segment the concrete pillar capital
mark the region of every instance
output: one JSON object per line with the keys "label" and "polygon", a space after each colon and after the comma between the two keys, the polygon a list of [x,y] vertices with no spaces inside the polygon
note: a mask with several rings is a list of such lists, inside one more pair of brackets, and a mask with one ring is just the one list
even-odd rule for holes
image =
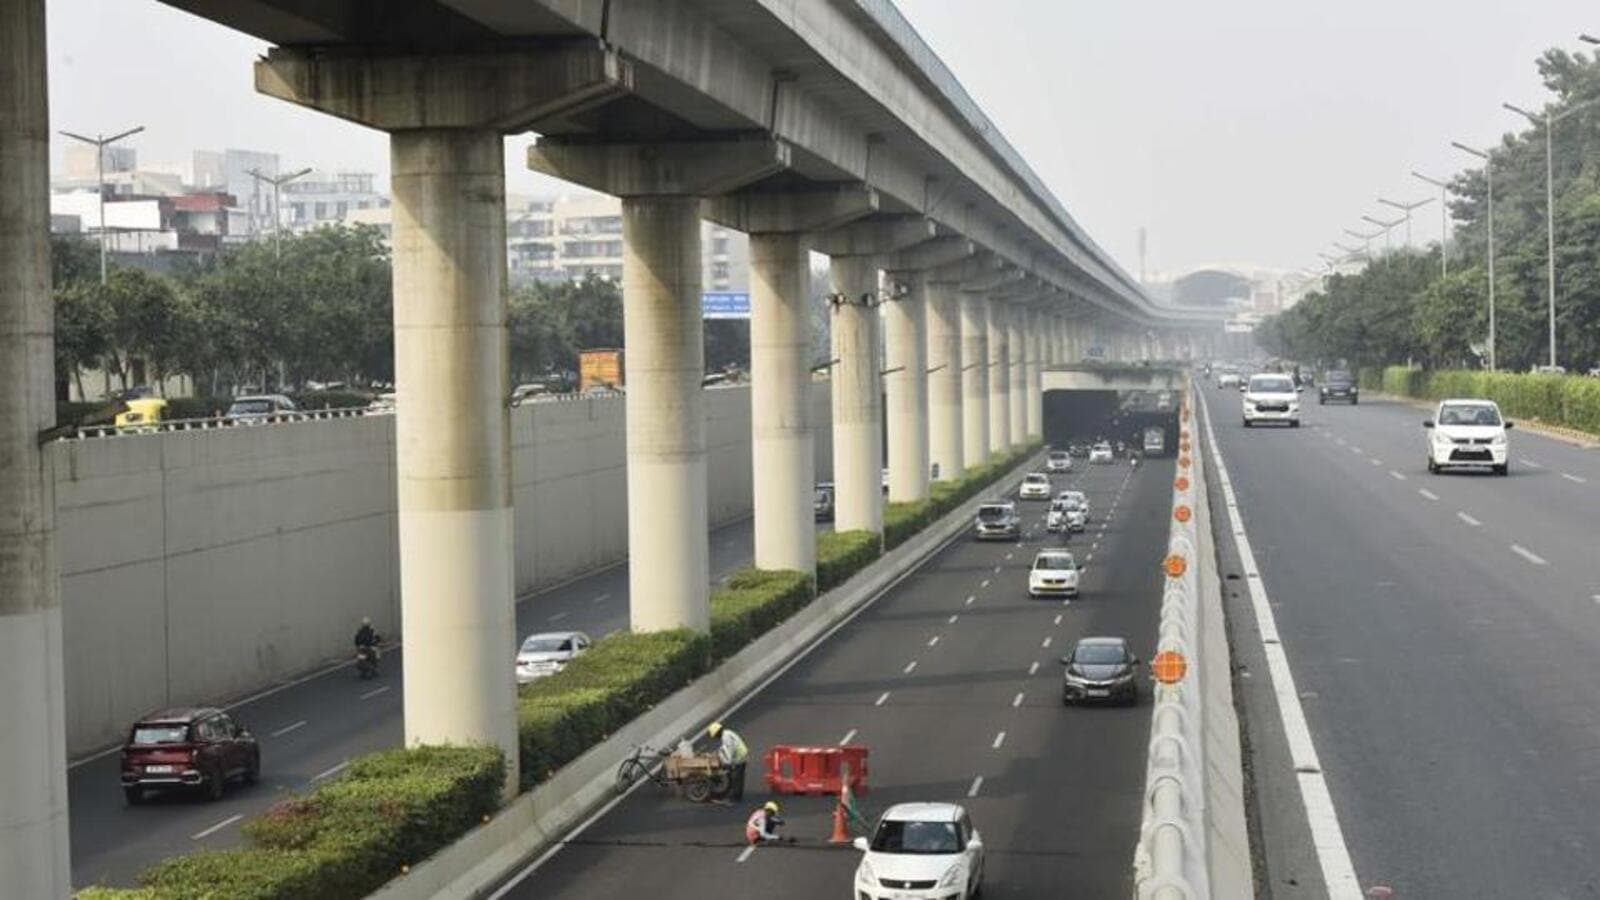
{"label": "concrete pillar capital", "polygon": [[[812,249],[831,256],[860,256],[883,257],[927,241],[937,236],[937,229],[932,220],[919,216],[891,216],[860,220],[835,229],[815,234],[812,239]],[[881,266],[882,260],[875,260],[875,266]]]}
{"label": "concrete pillar capital", "polygon": [[274,47],[253,67],[257,92],[381,130],[468,128],[492,130],[502,134],[531,130],[632,90],[633,65],[614,50],[592,41],[555,46],[503,47],[460,54],[381,55],[359,49]]}
{"label": "concrete pillar capital", "polygon": [[881,199],[878,191],[865,185],[854,182],[824,185],[815,189],[777,192],[741,192],[709,197],[702,204],[702,217],[748,234],[816,232],[838,228],[880,211]]}
{"label": "concrete pillar capital", "polygon": [[792,148],[786,142],[762,137],[698,141],[638,143],[589,143],[579,140],[542,138],[527,149],[528,168],[605,193],[622,197],[680,196],[700,198],[727,193],[789,168]]}

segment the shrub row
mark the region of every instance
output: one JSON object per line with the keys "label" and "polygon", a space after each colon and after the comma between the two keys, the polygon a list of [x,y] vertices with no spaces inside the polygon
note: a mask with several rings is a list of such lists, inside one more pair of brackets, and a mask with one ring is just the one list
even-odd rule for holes
{"label": "shrub row", "polygon": [[882,543],[878,535],[862,530],[827,532],[817,535],[817,579],[819,591],[825,592],[839,585],[881,556]]}
{"label": "shrub row", "polygon": [[1530,418],[1546,423],[1600,434],[1600,379],[1581,376],[1495,372],[1476,370],[1426,370],[1401,366],[1390,366],[1382,370],[1381,381],[1384,392],[1412,398],[1436,400],[1452,397],[1474,397],[1494,400],[1507,416]]}
{"label": "shrub row", "polygon": [[487,818],[498,807],[506,766],[498,747],[423,747],[378,752],[353,760],[344,776],[304,795],[284,800],[243,826],[253,846],[183,855],[155,864],[139,874],[142,889],[89,888],[77,895],[85,900],[200,900],[225,897],[231,900],[277,900],[363,897],[408,867],[423,860]]}

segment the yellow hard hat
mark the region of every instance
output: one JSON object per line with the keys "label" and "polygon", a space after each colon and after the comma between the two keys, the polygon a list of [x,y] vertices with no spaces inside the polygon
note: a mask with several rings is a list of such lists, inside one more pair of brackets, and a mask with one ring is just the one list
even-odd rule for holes
{"label": "yellow hard hat", "polygon": [[774,814],[779,812],[779,804],[774,801],[767,801],[764,806],[765,810]]}
{"label": "yellow hard hat", "polygon": [[707,732],[710,737],[716,738],[723,729],[721,722],[713,722],[708,727]]}

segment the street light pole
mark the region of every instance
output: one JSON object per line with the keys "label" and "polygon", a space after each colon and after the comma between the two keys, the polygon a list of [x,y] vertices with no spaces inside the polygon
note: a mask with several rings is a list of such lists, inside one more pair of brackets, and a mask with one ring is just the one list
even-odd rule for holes
{"label": "street light pole", "polygon": [[254,167],[247,172],[259,182],[264,181],[272,185],[273,238],[274,258],[278,259],[280,254],[279,241],[279,234],[281,226],[281,211],[279,207],[281,186],[309,174],[313,170],[309,167],[289,174],[278,176],[270,176],[263,173]]}
{"label": "street light pole", "polygon": [[1359,232],[1348,228],[1343,229],[1344,233],[1352,237],[1363,240],[1366,254],[1370,257],[1371,251],[1371,240],[1385,233],[1382,230],[1369,233]]}
{"label": "street light pole", "polygon": [[1385,222],[1369,215],[1364,215],[1360,218],[1367,222],[1382,229],[1382,233],[1385,240],[1385,252],[1389,251],[1390,247],[1390,230],[1396,227],[1406,220],[1404,218],[1396,219],[1391,222]]}
{"label": "street light pole", "polygon": [[1446,199],[1448,186],[1447,182],[1421,174],[1413,170],[1410,175],[1419,180],[1439,188],[1440,192],[1441,230],[1440,246],[1441,250],[1441,278],[1448,278],[1448,211]]}
{"label": "street light pole", "polygon": [[145,126],[139,126],[108,137],[100,134],[94,138],[66,131],[59,131],[62,135],[96,147],[97,159],[97,178],[99,247],[100,253],[100,282],[103,286],[107,280],[107,252],[105,212],[104,152],[106,147],[113,143],[143,131]]}
{"label": "street light pole", "polygon": [[1459,142],[1452,142],[1452,147],[1484,160],[1487,189],[1487,244],[1488,266],[1489,332],[1488,356],[1490,371],[1497,370],[1496,349],[1496,299],[1494,239],[1493,166],[1492,152],[1473,148]]}
{"label": "street light pole", "polygon": [[1403,211],[1405,226],[1405,245],[1408,250],[1411,245],[1411,211],[1432,202],[1430,198],[1410,203],[1401,202],[1379,197],[1377,202]]}

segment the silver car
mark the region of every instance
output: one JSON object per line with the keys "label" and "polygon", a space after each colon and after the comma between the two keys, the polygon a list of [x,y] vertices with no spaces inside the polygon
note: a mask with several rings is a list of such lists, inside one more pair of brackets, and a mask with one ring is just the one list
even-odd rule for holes
{"label": "silver car", "polygon": [[525,684],[560,672],[570,661],[588,650],[592,644],[590,637],[583,632],[571,631],[533,634],[526,638],[519,649],[516,659],[516,679],[518,684]]}
{"label": "silver car", "polygon": [[1013,503],[1007,502],[990,502],[982,504],[978,509],[975,524],[975,537],[979,540],[1021,540],[1021,520]]}

